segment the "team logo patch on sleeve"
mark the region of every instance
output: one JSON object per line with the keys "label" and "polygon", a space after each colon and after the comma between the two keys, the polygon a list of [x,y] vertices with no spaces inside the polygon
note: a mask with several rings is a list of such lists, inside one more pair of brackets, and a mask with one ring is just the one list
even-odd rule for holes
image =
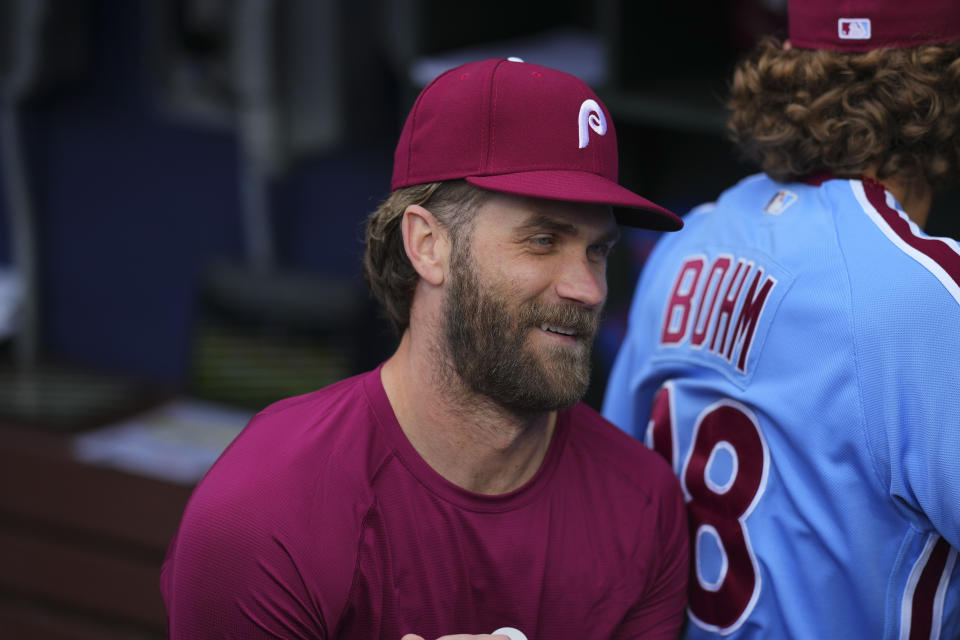
{"label": "team logo patch on sleeve", "polygon": [[661,357],[692,359],[719,370],[738,384],[746,384],[770,326],[770,322],[793,278],[791,274],[767,257],[738,256],[733,253],[720,253],[711,257],[701,254],[686,256],[675,274],[665,307],[660,332]]}
{"label": "team logo patch on sleeve", "polygon": [[764,209],[764,213],[771,215],[780,215],[798,200],[797,194],[788,190],[780,190],[773,196]]}

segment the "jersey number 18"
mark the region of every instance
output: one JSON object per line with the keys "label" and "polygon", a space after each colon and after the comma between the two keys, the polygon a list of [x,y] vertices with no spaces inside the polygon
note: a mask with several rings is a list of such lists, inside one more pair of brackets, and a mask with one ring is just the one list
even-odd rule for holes
{"label": "jersey number 18", "polygon": [[[689,604],[691,616],[700,627],[727,634],[738,628],[752,611],[760,592],[761,580],[758,564],[750,542],[746,520],[765,490],[769,463],[768,447],[753,412],[736,401],[725,399],[709,405],[699,414],[693,427],[691,445],[679,474],[686,497],[694,552],[691,573]],[[658,391],[653,402],[646,438],[647,444],[663,456],[677,471],[676,430],[672,382],[667,382]],[[712,541],[719,548],[720,562],[713,576],[705,576],[703,550]],[[719,481],[711,475],[711,468],[720,457],[726,457],[729,474]]]}

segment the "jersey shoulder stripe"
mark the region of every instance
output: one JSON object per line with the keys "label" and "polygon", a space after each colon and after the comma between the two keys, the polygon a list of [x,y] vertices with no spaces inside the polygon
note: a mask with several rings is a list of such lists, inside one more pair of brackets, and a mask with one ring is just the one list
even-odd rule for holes
{"label": "jersey shoulder stripe", "polygon": [[960,304],[960,246],[952,239],[926,236],[918,228],[904,213],[894,208],[887,202],[886,193],[881,186],[852,179],[850,183],[856,198],[868,216],[886,237],[905,253],[922,265],[939,280],[956,301]]}

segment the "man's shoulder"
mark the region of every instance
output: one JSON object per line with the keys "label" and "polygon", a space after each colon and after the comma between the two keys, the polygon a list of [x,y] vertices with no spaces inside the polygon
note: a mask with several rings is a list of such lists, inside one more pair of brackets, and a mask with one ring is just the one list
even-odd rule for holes
{"label": "man's shoulder", "polygon": [[762,174],[747,177],[720,193],[715,201],[706,203],[692,209],[684,218],[685,226],[682,233],[666,234],[660,238],[648,264],[654,283],[664,287],[671,283],[662,283],[661,269],[674,270],[679,264],[703,260],[710,264],[716,259],[731,260],[735,266],[742,260],[744,265],[767,261],[774,256],[786,268],[802,270],[814,265],[810,259],[810,247],[823,251],[834,231],[836,213],[855,201],[850,193],[845,202],[840,195],[832,196],[816,185],[777,182]]}
{"label": "man's shoulder", "polygon": [[645,446],[634,438],[624,432],[598,412],[587,404],[580,402],[567,410],[572,427],[571,439],[596,448],[601,451],[609,452],[626,459],[642,459],[655,454]]}
{"label": "man's shoulder", "polygon": [[283,466],[296,465],[297,461],[306,458],[310,459],[307,466],[316,469],[317,463],[335,453],[344,454],[353,449],[350,442],[372,438],[376,420],[376,412],[366,392],[369,376],[378,375],[376,370],[339,381],[315,391],[275,402],[261,411],[254,417],[227,452],[237,457],[242,451],[247,451],[266,463],[272,460]]}
{"label": "man's shoulder", "polygon": [[666,491],[672,494],[678,487],[675,475],[667,462],[659,455],[603,417],[600,413],[583,403],[579,403],[569,409],[570,431],[570,445],[583,463],[600,467],[602,475],[618,482],[625,481],[645,493]]}
{"label": "man's shoulder", "polygon": [[301,501],[304,509],[317,506],[306,504],[320,496],[329,496],[331,485],[336,484],[341,494],[357,498],[369,489],[368,482],[388,452],[386,447],[378,447],[376,411],[364,391],[368,376],[378,374],[374,371],[344,380],[310,393],[276,402],[256,415],[215,464],[195,492],[195,497],[214,494],[221,498],[244,503],[263,501],[276,504],[278,494],[287,502]]}
{"label": "man's shoulder", "polygon": [[[653,555],[664,554],[673,558],[686,554],[685,502],[679,481],[667,462],[658,454],[619,429],[592,409],[582,404],[570,408],[570,433],[560,473],[554,476],[561,495],[573,498],[581,516],[605,524],[605,531],[651,562]],[[642,541],[655,540],[662,542],[656,553]]]}
{"label": "man's shoulder", "polygon": [[256,417],[271,420],[296,419],[301,416],[308,416],[315,415],[318,410],[324,411],[328,409],[346,408],[364,397],[365,393],[364,389],[370,377],[378,375],[380,370],[371,370],[332,383],[317,390],[303,394],[282,399],[270,404],[258,413]]}
{"label": "man's shoulder", "polygon": [[[376,371],[333,384],[314,392],[275,403],[258,414],[228,448],[192,493],[164,566],[163,591],[169,602],[177,598],[179,610],[192,611],[194,599],[208,598],[234,615],[237,601],[254,611],[260,604],[257,594],[268,594],[270,599],[289,597],[292,592],[303,608],[291,607],[283,613],[314,628],[326,616],[341,610],[356,564],[358,535],[365,515],[375,502],[370,482],[375,468],[390,456],[386,447],[378,446],[374,413],[364,391],[365,378]],[[231,591],[231,583],[242,585]]]}

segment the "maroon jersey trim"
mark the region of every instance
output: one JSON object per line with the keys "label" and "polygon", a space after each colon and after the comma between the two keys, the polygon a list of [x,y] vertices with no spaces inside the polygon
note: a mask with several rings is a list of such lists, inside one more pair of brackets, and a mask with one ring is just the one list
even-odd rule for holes
{"label": "maroon jersey trim", "polygon": [[960,303],[960,252],[945,239],[918,235],[916,228],[905,216],[887,204],[886,192],[882,186],[874,181],[862,181],[864,195],[879,218],[873,218],[883,232],[910,255],[934,274],[944,285],[955,299]]}

